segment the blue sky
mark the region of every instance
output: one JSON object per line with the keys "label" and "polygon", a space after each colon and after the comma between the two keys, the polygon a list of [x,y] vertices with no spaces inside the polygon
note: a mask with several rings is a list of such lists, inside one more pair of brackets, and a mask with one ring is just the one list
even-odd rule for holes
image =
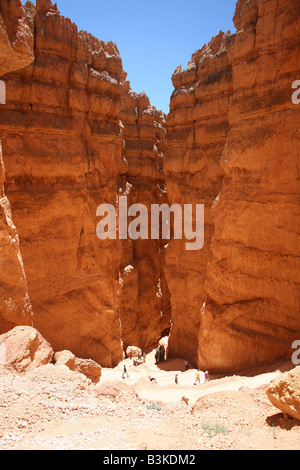
{"label": "blue sky", "polygon": [[237,0],[153,0],[149,1],[125,0],[113,0],[112,2],[99,0],[52,0],[52,4],[56,2],[60,12],[77,24],[79,30],[84,30],[105,41],[112,41],[116,43],[121,55],[124,69],[128,74],[127,78],[130,82],[133,90],[138,93],[143,91],[149,96],[151,104],[167,113],[169,109],[170,96],[173,90],[171,77],[177,65],[181,65],[185,69],[193,53],[199,49],[221,30],[235,32],[235,28],[232,21]]}

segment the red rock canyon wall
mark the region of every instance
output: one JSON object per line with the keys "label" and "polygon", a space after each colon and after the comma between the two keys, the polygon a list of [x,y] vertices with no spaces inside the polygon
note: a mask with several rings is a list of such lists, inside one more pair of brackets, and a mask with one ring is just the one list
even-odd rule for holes
{"label": "red rock canyon wall", "polygon": [[6,170],[6,190],[10,200],[15,223],[20,235],[22,253],[34,315],[34,325],[57,350],[68,349],[80,357],[90,357],[107,367],[115,364],[122,358],[121,335],[119,316],[119,269],[121,249],[116,240],[99,241],[96,236],[96,210],[98,205],[104,202],[115,204],[117,179],[121,161],[122,139],[118,116],[121,106],[122,87],[120,81],[122,62],[115,44],[102,42],[84,32],[79,33],[70,20],[61,16],[51,2],[37,0],[37,12],[29,3],[26,8],[35,30],[35,59],[32,65],[4,77],[7,88],[7,104],[1,108],[0,127]]}
{"label": "red rock canyon wall", "polygon": [[173,317],[169,351],[171,355],[186,356],[201,368],[219,371],[228,371],[291,355],[291,343],[300,336],[299,297],[299,108],[291,102],[292,84],[300,74],[300,16],[299,3],[295,0],[289,2],[270,0],[239,0],[234,18],[237,34],[220,34],[195,54],[186,70],[177,69],[173,75],[174,91],[167,123],[166,162],[168,196],[171,202],[205,203],[205,246],[201,252],[186,253],[182,243],[173,240],[166,254],[166,273],[171,296]]}
{"label": "red rock canyon wall", "polygon": [[[10,202],[5,193],[5,168],[3,159],[1,141],[0,142],[0,268],[1,272],[0,283],[0,302],[1,306],[0,325],[0,333],[20,324],[32,324],[32,310],[27,286],[27,282],[19,241],[19,235],[13,221]],[[0,5],[0,75],[25,66],[33,61],[33,35],[27,20],[25,10],[19,0],[3,0]],[[5,102],[5,89],[2,98]]]}
{"label": "red rock canyon wall", "polygon": [[291,343],[300,337],[300,305],[299,284],[300,280],[299,193],[300,106],[292,103],[292,84],[300,75],[300,5],[298,1],[252,0],[252,2],[239,1],[234,19],[238,34],[227,38],[226,47],[233,74],[233,92],[229,109],[229,131],[221,162],[225,175],[213,216],[215,229],[205,288],[207,295],[201,318],[198,348],[198,366],[218,370],[232,370],[279,358],[291,357]]}
{"label": "red rock canyon wall", "polygon": [[165,116],[150,105],[149,99],[144,93],[136,94],[131,90],[129,82],[123,81],[124,88],[120,118],[124,126],[124,133],[123,167],[120,173],[119,190],[119,195],[127,195],[128,207],[136,203],[143,204],[148,210],[148,239],[128,240],[122,241],[122,260],[120,268],[120,277],[122,285],[121,313],[122,335],[124,346],[137,345],[145,351],[153,349],[161,338],[169,333],[171,316],[169,294],[164,272],[165,249],[163,240],[151,240],[150,227],[151,204],[162,204],[167,202],[163,164],[162,144],[165,136]]}
{"label": "red rock canyon wall", "polygon": [[[56,351],[68,349],[78,357],[94,359],[103,366],[114,366],[121,360],[125,346],[135,345],[149,351],[170,329],[169,356],[181,356],[201,368],[219,372],[230,371],[290,355],[292,341],[300,337],[299,296],[299,106],[292,103],[292,82],[300,78],[300,6],[297,0],[238,0],[234,20],[237,33],[220,33],[193,55],[186,69],[177,68],[172,78],[174,87],[168,117],[152,107],[146,95],[131,91],[117,47],[78,30],[70,20],[61,16],[50,0],[37,0],[37,7],[28,1],[24,7],[19,0],[2,0],[0,7],[0,75],[6,86],[6,104],[0,106],[0,136],[4,154],[0,161],[0,259],[1,273],[0,296],[0,332],[4,333],[17,324],[33,324]],[[205,243],[201,251],[185,251],[185,240],[99,240],[96,236],[96,208],[104,202],[116,206],[118,196],[128,196],[128,206],[139,202],[149,209],[151,204],[205,204]]]}
{"label": "red rock canyon wall", "polygon": [[102,202],[116,206],[117,195],[128,194],[128,206],[134,202],[144,203],[149,207],[152,202],[165,199],[164,178],[161,147],[165,131],[163,114],[151,106],[145,94],[137,95],[129,88],[116,45],[99,40],[84,32],[78,32],[77,27],[69,19],[62,17],[50,0],[39,0],[36,8],[29,2],[24,6],[28,21],[35,33],[35,59],[32,65],[3,77],[7,88],[7,104],[1,108],[0,125],[7,169],[6,185],[21,240],[21,247],[34,314],[34,325],[53,346],[55,350],[68,349],[79,357],[90,357],[107,366],[116,365],[122,358],[123,348],[130,344],[137,344],[144,350],[154,347],[170,326],[170,308],[163,268],[164,250],[162,241],[140,240],[135,241],[99,240],[96,236],[96,209]]}

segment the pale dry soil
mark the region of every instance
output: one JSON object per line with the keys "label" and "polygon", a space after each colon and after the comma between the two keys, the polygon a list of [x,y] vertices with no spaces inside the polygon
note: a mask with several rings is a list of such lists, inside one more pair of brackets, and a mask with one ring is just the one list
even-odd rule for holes
{"label": "pale dry soil", "polygon": [[[103,369],[99,385],[92,384],[82,375],[68,370],[65,366],[46,365],[21,375],[0,367],[0,450],[184,450],[298,450],[300,446],[300,422],[285,417],[269,401],[265,393],[269,382],[294,366],[288,363],[271,364],[266,367],[226,377],[211,377],[209,383],[204,383],[204,375],[201,371],[201,384],[194,385],[195,370],[185,371],[184,360],[168,360],[157,367],[154,362],[154,353],[147,355],[146,364],[135,367],[130,359],[125,360],[113,369]],[[112,381],[130,386],[116,398],[98,393],[103,387]],[[123,364],[127,365],[130,378],[122,379]],[[175,372],[179,375],[179,384],[174,383]],[[150,383],[149,376],[156,378],[156,383]]]}

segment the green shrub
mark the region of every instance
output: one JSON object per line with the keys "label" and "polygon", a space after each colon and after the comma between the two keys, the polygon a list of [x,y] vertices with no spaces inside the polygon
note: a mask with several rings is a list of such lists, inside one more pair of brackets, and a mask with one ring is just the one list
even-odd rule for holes
{"label": "green shrub", "polygon": [[224,425],[220,424],[217,423],[212,425],[208,423],[202,423],[201,426],[202,430],[207,433],[209,438],[211,438],[216,435],[221,434],[226,435],[228,434],[228,430],[227,429]]}
{"label": "green shrub", "polygon": [[156,403],[147,403],[146,406],[148,410],[152,410],[161,411],[162,409],[162,407]]}

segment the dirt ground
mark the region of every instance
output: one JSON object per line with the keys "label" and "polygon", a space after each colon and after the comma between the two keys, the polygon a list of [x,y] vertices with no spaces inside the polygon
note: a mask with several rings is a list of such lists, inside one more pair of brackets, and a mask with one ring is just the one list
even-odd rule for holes
{"label": "dirt ground", "polygon": [[[285,417],[269,401],[265,392],[269,382],[294,366],[289,363],[274,364],[259,369],[228,377],[210,377],[209,383],[204,383],[204,375],[201,371],[201,384],[194,385],[195,370],[190,369],[185,372],[184,360],[168,360],[156,367],[153,352],[147,356],[145,364],[135,367],[130,359],[126,359],[114,369],[103,369],[99,385],[92,384],[85,377],[62,366],[46,365],[21,375],[0,368],[0,450],[7,450],[249,450],[300,450],[300,422]],[[123,365],[127,366],[129,378],[122,379]],[[173,380],[178,372],[178,384]],[[155,378],[156,382],[150,382],[149,377]]]}

